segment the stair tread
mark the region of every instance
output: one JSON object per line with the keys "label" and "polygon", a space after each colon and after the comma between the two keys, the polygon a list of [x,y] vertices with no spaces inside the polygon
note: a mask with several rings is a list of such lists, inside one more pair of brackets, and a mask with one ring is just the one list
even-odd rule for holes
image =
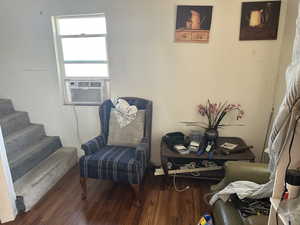
{"label": "stair tread", "polygon": [[76,165],[77,161],[77,152],[76,148],[70,148],[62,147],[54,153],[44,160],[31,170],[19,179],[14,182],[15,191],[17,195],[23,197],[26,210],[25,211],[31,210],[34,205],[57,183],[72,167]]}
{"label": "stair tread", "polygon": [[0,123],[2,130],[3,136],[6,137],[15,132],[25,128],[31,124],[30,121],[29,117],[27,112],[16,111],[5,115],[0,115]]}
{"label": "stair tread", "polygon": [[13,112],[9,114],[1,116],[0,117],[0,125],[1,123],[1,122],[9,120],[16,117],[20,115],[27,114],[27,112],[20,111],[17,111]]}
{"label": "stair tread", "polygon": [[0,98],[0,104],[4,102],[9,102],[10,100],[11,99],[7,99],[3,98],[5,99]]}
{"label": "stair tread", "polygon": [[17,137],[22,134],[34,129],[37,129],[44,126],[41,124],[30,124],[30,125],[24,128],[13,133],[9,135],[5,138],[5,142],[9,142]]}
{"label": "stair tread", "polygon": [[0,115],[2,116],[7,115],[11,113],[15,112],[14,106],[13,105],[11,101],[12,100],[6,99],[0,99]]}
{"label": "stair tread", "polygon": [[30,185],[40,179],[55,168],[60,163],[64,161],[66,157],[68,157],[73,154],[75,153],[77,158],[77,152],[76,148],[70,147],[60,147],[56,152],[52,154],[47,158],[42,161],[43,163],[38,164],[38,165],[20,179],[14,182],[16,188],[16,192],[19,194],[23,188],[24,189],[26,186]]}
{"label": "stair tread", "polygon": [[45,146],[46,146],[59,137],[55,136],[45,136],[44,138],[33,144],[29,146],[16,157],[10,160],[9,162],[12,167],[18,164],[26,159],[29,159],[27,158],[33,155],[29,153],[33,153],[38,152]]}

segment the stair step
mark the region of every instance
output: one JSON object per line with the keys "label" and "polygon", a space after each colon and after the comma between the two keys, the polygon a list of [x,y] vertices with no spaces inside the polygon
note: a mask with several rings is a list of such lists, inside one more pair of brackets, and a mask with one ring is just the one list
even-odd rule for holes
{"label": "stair step", "polygon": [[62,146],[61,142],[59,137],[46,137],[42,139],[42,140],[35,144],[28,147],[21,152],[9,161],[10,166],[12,175],[14,181],[21,177],[37,165]]}
{"label": "stair step", "polygon": [[2,132],[4,137],[9,135],[30,125],[30,121],[27,112],[21,112],[17,111],[2,117],[0,117],[0,125],[2,129]]}
{"label": "stair step", "polygon": [[0,99],[0,127],[4,136],[5,146],[15,190],[17,195],[23,196],[26,209],[26,211],[30,210],[37,201],[42,198],[51,187],[71,168],[77,163],[77,152],[75,148],[62,148],[62,144],[59,137],[52,137],[46,136],[44,126],[39,124],[31,124],[30,119],[27,112],[16,111],[11,100],[9,99]]}
{"label": "stair step", "polygon": [[11,135],[5,137],[5,143],[7,154],[9,160],[13,158],[22,153],[23,150],[27,147],[37,142],[46,136],[43,125],[33,124],[32,124],[27,127],[11,134]]}
{"label": "stair step", "polygon": [[12,103],[10,99],[0,99],[0,117],[3,116],[4,116],[10,113],[13,113],[15,110]]}
{"label": "stair step", "polygon": [[72,167],[74,167],[77,162],[77,152],[76,148],[61,148],[54,153],[14,183],[15,191],[18,196],[23,196],[24,201],[27,212],[53,187]]}

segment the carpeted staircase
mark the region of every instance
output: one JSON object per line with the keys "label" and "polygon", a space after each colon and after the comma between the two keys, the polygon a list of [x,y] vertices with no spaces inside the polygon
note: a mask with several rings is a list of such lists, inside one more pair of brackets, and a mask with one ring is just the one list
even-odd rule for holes
{"label": "carpeted staircase", "polygon": [[71,168],[77,163],[77,152],[75,148],[63,148],[59,137],[50,137],[46,135],[43,125],[31,123],[27,113],[16,111],[10,99],[0,99],[0,124],[4,138],[8,159],[17,196],[22,196],[26,211],[30,210],[39,200],[42,196],[46,194],[53,185]]}

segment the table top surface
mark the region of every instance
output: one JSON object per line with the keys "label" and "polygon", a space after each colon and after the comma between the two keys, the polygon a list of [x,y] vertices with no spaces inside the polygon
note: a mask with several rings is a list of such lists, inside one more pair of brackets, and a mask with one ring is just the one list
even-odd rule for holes
{"label": "table top surface", "polygon": [[[221,153],[221,149],[220,145],[225,144],[223,143],[228,142],[234,144],[238,144],[238,147],[247,147],[247,146],[243,139],[242,139],[238,137],[219,137],[217,140],[217,149],[215,149],[212,160],[254,160],[255,156],[250,149],[245,150],[244,152],[238,153],[234,153],[227,155]],[[206,152],[200,155],[193,153],[188,154],[184,155],[172,150],[171,151],[163,141],[162,144],[161,154],[163,157],[174,158],[182,158],[191,159],[189,158],[197,159],[208,160],[208,153]]]}

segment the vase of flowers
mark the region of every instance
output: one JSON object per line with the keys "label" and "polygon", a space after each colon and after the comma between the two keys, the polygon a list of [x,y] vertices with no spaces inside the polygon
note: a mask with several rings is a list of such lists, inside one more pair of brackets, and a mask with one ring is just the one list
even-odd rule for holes
{"label": "vase of flowers", "polygon": [[230,104],[226,102],[222,103],[223,102],[217,103],[212,102],[208,99],[206,104],[200,104],[198,107],[198,111],[200,115],[206,118],[207,122],[197,121],[199,122],[182,122],[188,126],[192,126],[201,127],[205,129],[205,136],[208,142],[215,142],[219,135],[218,129],[223,128],[227,126],[242,126],[242,124],[227,124],[223,123],[224,118],[229,114],[232,113],[236,113],[236,120],[240,120],[244,115],[244,111],[241,109],[241,105],[239,104]]}
{"label": "vase of flowers", "polygon": [[218,130],[213,128],[207,128],[205,131],[205,136],[208,142],[215,142],[219,135]]}
{"label": "vase of flowers", "polygon": [[241,104],[230,104],[226,102],[224,103],[213,103],[209,99],[205,105],[201,104],[198,107],[198,112],[199,112],[201,116],[206,117],[208,123],[198,122],[202,127],[206,128],[205,135],[208,141],[215,141],[217,138],[219,134],[218,133],[218,129],[226,126],[239,125],[241,124],[226,124],[222,123],[223,119],[230,113],[236,112],[236,119],[238,120],[242,118],[244,114],[244,112],[241,108]]}

